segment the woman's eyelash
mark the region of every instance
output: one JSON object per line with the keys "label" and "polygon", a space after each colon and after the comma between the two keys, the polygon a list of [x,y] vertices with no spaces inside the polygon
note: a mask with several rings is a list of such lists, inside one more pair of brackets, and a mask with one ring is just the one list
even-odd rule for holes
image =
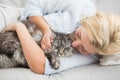
{"label": "woman's eyelash", "polygon": [[82,51],[87,53],[87,52],[82,46]]}
{"label": "woman's eyelash", "polygon": [[82,48],[82,51],[85,52],[84,48]]}
{"label": "woman's eyelash", "polygon": [[78,34],[79,39],[81,39],[81,34]]}

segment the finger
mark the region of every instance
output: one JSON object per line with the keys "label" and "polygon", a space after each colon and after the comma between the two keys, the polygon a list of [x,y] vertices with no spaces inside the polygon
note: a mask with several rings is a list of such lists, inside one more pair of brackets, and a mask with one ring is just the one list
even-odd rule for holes
{"label": "finger", "polygon": [[46,49],[44,44],[41,44],[41,47],[44,51]]}
{"label": "finger", "polygon": [[49,38],[47,39],[46,40],[46,46],[47,48],[51,48],[51,42]]}
{"label": "finger", "polygon": [[43,39],[46,49],[47,49],[51,48],[51,44],[50,39],[49,37],[45,37],[44,40]]}
{"label": "finger", "polygon": [[53,43],[53,37],[51,37],[50,42]]}
{"label": "finger", "polygon": [[46,49],[45,45],[44,41],[45,42],[43,38],[40,43],[41,45],[41,47],[44,51]]}
{"label": "finger", "polygon": [[49,49],[49,43],[45,40],[47,39],[43,39],[41,45],[42,43],[42,47],[44,50]]}

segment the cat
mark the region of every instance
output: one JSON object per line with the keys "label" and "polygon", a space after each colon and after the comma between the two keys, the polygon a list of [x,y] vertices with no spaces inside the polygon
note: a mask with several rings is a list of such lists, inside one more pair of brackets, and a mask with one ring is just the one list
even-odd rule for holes
{"label": "cat", "polygon": [[[19,67],[24,67],[29,68],[29,67],[25,58],[22,50],[21,45],[17,36],[16,32],[3,32],[5,33],[0,33],[0,68],[4,68]],[[54,69],[59,69],[60,65],[60,61],[59,58],[62,57],[67,57],[72,55],[72,54],[77,52],[77,50],[72,47],[71,44],[73,40],[73,33],[69,34],[55,33],[57,32],[52,31],[52,34],[54,38],[52,45],[52,48],[49,50],[45,50],[44,52],[48,59],[50,63],[50,66]],[[41,32],[40,31],[36,26],[29,21],[27,20],[23,21],[20,21],[25,24],[28,30],[32,37],[39,46],[41,46],[40,43],[42,36]]]}

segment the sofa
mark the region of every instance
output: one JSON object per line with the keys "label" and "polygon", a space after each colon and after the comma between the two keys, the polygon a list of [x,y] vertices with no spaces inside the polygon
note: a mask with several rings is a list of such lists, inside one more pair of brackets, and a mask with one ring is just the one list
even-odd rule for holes
{"label": "sofa", "polygon": [[[120,65],[114,66],[100,66],[99,63],[94,63],[96,64],[85,65],[73,68],[56,74],[46,75],[41,74],[37,74],[33,72],[29,69],[23,68],[14,68],[4,69],[0,69],[0,80],[120,80]],[[17,21],[17,19],[21,13],[27,1],[28,0],[0,0],[0,31],[2,31],[6,25],[12,22]],[[110,13],[116,13],[120,14],[120,8],[119,6],[120,0],[92,0],[96,7],[98,11],[100,11]]]}

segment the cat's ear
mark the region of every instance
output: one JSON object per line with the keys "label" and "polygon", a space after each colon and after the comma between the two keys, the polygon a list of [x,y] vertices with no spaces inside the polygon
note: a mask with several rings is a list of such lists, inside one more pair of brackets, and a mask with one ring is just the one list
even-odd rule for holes
{"label": "cat's ear", "polygon": [[67,39],[65,40],[73,40],[74,39],[73,34],[69,34],[67,38],[66,36]]}
{"label": "cat's ear", "polygon": [[52,37],[55,38],[56,36],[55,32],[52,32]]}

